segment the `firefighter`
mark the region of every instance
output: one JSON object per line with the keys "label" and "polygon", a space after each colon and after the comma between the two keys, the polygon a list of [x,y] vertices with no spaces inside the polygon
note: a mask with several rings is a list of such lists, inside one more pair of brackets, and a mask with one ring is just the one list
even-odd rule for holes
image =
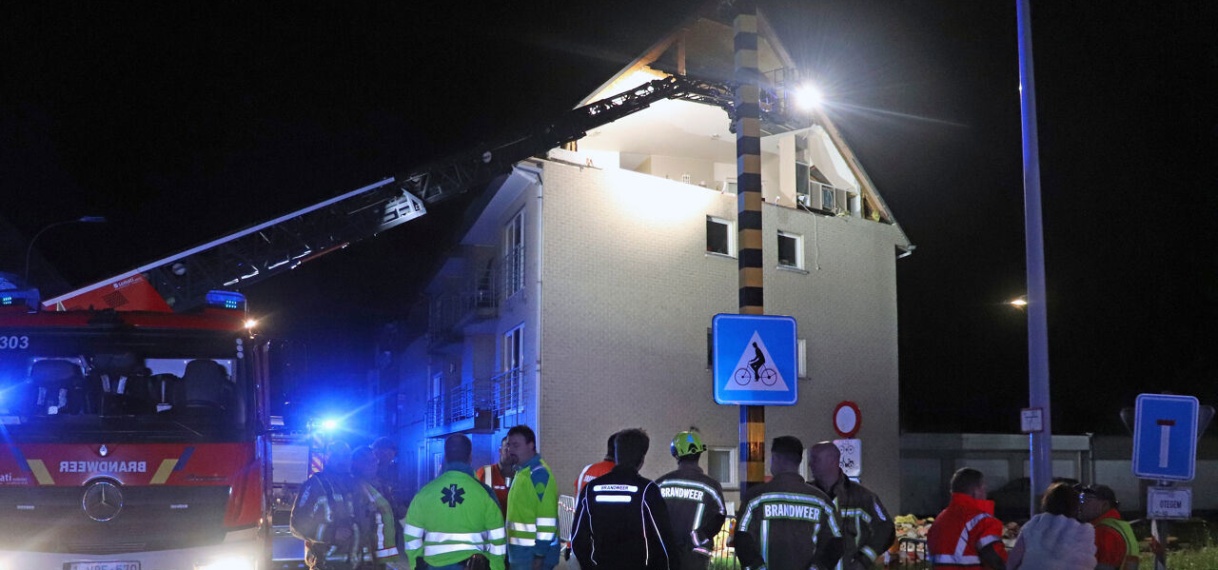
{"label": "firefighter", "polygon": [[469,568],[489,568],[493,570],[503,570],[506,551],[506,533],[494,491],[477,480],[470,464],[472,444],[466,435],[457,434],[447,437],[444,446],[444,469],[440,476],[422,488],[409,504],[404,530],[407,555],[415,569],[423,563],[432,570],[455,570]]}
{"label": "firefighter", "polygon": [[[615,465],[614,456],[614,438],[616,434],[612,434],[607,441],[607,451],[602,461],[587,465],[582,469],[575,482],[575,492],[574,497],[578,498],[585,484],[611,471]],[[578,560],[571,562],[571,546],[568,542],[562,549],[562,557],[567,563],[568,569],[579,570]]]}
{"label": "firefighter", "polygon": [[742,498],[742,506],[737,514],[738,523],[734,535],[736,554],[744,570],[780,570],[809,569],[828,570],[834,568],[841,558],[843,543],[840,518],[825,494],[805,481],[798,473],[804,449],[801,441],[793,436],[774,437],[771,448],[771,480],[763,484],[749,487]]}
{"label": "firefighter", "polygon": [[507,446],[508,439],[506,435],[502,440],[499,450],[499,459],[497,463],[485,465],[479,468],[476,473],[476,478],[493,490],[505,520],[507,512],[507,500],[508,494],[516,468],[510,459]]}
{"label": "firefighter", "polygon": [[964,570],[1006,570],[1007,553],[1002,538],[1004,527],[1001,521],[993,516],[993,502],[986,500],[987,490],[984,475],[976,469],[966,467],[958,470],[953,474],[950,485],[952,495],[950,503],[935,519],[927,535],[927,548],[932,566]]}
{"label": "firefighter", "polygon": [[834,443],[826,441],[814,444],[810,450],[810,469],[815,485],[831,499],[844,525],[844,550],[842,561],[842,570],[862,570],[874,567],[876,558],[889,549],[895,540],[895,524],[876,494],[860,484],[849,479],[840,467],[840,451]]}
{"label": "firefighter", "polygon": [[676,433],[670,445],[670,452],[677,462],[677,469],[660,477],[656,481],[665,500],[673,528],[675,556],[681,563],[675,566],[683,570],[704,570],[708,567],[715,537],[722,529],[726,516],[722,488],[719,482],[705,474],[699,465],[700,456],[707,448],[697,431],[692,430]]}
{"label": "firefighter", "polygon": [[532,429],[524,425],[517,425],[508,431],[508,444],[509,454],[517,470],[509,490],[506,525],[509,539],[508,554],[511,567],[516,570],[550,570],[558,564],[559,555],[557,490],[551,469],[536,451],[536,438]]}
{"label": "firefighter", "polygon": [[572,549],[582,569],[591,570],[601,568],[612,570],[677,570],[675,553],[666,505],[658,485],[638,474],[649,446],[649,438],[642,429],[628,429],[617,433],[615,447],[615,467],[608,473],[586,484],[577,500],[572,535]]}
{"label": "firefighter", "polygon": [[306,549],[306,564],[313,570],[352,570],[360,561],[361,536],[357,519],[359,495],[354,480],[350,475],[351,453],[349,446],[342,442],[333,442],[327,447],[326,460],[324,469],[312,475],[304,484],[293,505],[290,518],[290,529],[293,535],[305,541]]}
{"label": "firefighter", "polygon": [[389,501],[377,487],[379,460],[374,448],[362,447],[353,452],[352,457],[351,472],[356,482],[356,492],[360,493],[362,512],[357,513],[362,535],[366,537],[363,546],[361,570],[383,570],[387,567],[395,567],[401,558],[394,510]]}

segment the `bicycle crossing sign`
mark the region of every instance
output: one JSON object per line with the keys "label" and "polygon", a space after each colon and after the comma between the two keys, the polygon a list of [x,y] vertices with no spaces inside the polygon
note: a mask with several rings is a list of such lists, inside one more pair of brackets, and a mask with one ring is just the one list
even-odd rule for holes
{"label": "bicycle crossing sign", "polygon": [[714,397],[716,403],[726,405],[795,405],[797,401],[797,353],[796,320],[790,316],[719,314],[712,318],[712,338]]}

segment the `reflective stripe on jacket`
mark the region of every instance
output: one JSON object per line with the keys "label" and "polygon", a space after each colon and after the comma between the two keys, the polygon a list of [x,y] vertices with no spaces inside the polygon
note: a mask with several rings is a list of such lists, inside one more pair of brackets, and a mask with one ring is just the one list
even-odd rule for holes
{"label": "reflective stripe on jacket", "polygon": [[844,524],[845,550],[842,558],[845,568],[855,567],[856,556],[860,554],[867,558],[864,568],[870,568],[878,556],[889,549],[895,540],[895,524],[876,494],[865,487],[851,480],[840,469],[838,481],[831,490],[833,503],[838,510]]}
{"label": "reflective stripe on jacket", "polygon": [[358,488],[364,493],[366,513],[363,518],[363,522],[366,526],[365,534],[370,540],[369,548],[373,560],[379,563],[391,562],[399,560],[400,551],[397,544],[396,528],[393,508],[389,501],[371,482],[361,481]]}
{"label": "reflective stripe on jacket", "polygon": [[664,497],[673,527],[674,540],[684,567],[704,568],[709,559],[706,555],[694,553],[692,549],[701,548],[708,551],[714,548],[713,540],[722,528],[726,517],[726,513],[721,484],[704,473],[699,466],[686,464],[656,480]]}
{"label": "reflective stripe on jacket", "polygon": [[557,558],[559,543],[557,539],[558,511],[557,493],[553,481],[552,471],[539,455],[535,455],[518,467],[509,492],[506,522],[509,552],[512,560],[530,559],[534,557]]}
{"label": "reflective stripe on jacket", "polygon": [[742,498],[742,507],[737,513],[738,523],[734,536],[737,557],[745,568],[800,569],[814,567],[826,569],[834,567],[840,560],[843,546],[840,517],[825,494],[813,486],[808,484],[797,473],[785,472],[774,475],[770,482],[750,487]]}
{"label": "reflective stripe on jacket", "polygon": [[474,476],[493,490],[505,519],[506,517],[508,492],[512,482],[512,477],[504,475],[498,464],[491,464],[480,467]]}
{"label": "reflective stripe on jacket", "polygon": [[492,570],[503,570],[506,551],[506,534],[501,513],[492,490],[474,478],[474,474],[468,464],[447,464],[441,475],[421,489],[410,503],[404,527],[405,543],[403,547],[412,563],[420,557],[430,566],[439,567],[461,563],[477,553],[486,557]]}
{"label": "reflective stripe on jacket", "polygon": [[[362,499],[354,490],[355,481],[345,474],[336,476],[325,471],[312,474],[304,484],[293,505],[289,525],[293,535],[304,540],[306,545],[306,562],[311,568],[326,565],[337,568],[354,566],[361,558],[360,548],[361,536],[356,514],[360,510],[356,502]],[[350,529],[351,537],[341,542],[335,541],[336,531],[340,528]]]}
{"label": "reflective stripe on jacket", "polygon": [[1001,540],[1003,529],[1002,523],[992,515],[994,504],[990,501],[978,500],[962,493],[953,493],[950,505],[937,516],[927,535],[927,548],[932,564],[936,567],[944,566],[969,570],[983,570],[979,550],[993,544],[996,552],[1004,561],[1007,557],[1006,549]]}

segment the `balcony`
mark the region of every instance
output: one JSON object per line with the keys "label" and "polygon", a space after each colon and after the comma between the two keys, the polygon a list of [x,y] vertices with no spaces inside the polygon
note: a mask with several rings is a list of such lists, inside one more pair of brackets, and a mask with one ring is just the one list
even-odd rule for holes
{"label": "balcony", "polygon": [[468,281],[467,285],[456,290],[442,293],[432,298],[429,307],[428,333],[433,343],[449,341],[460,337],[458,329],[468,323],[494,318],[498,315],[498,305],[497,282],[491,271],[479,277]]}
{"label": "balcony", "polygon": [[524,412],[526,400],[524,396],[522,371],[517,368],[493,377],[455,386],[428,401],[426,412],[426,429],[429,437],[440,437],[455,433],[490,433],[516,420],[515,416]]}

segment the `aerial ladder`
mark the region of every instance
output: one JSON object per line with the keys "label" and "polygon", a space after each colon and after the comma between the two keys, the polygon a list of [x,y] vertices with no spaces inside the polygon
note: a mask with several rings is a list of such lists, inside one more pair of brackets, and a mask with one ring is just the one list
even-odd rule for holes
{"label": "aerial ladder", "polygon": [[[208,292],[217,288],[237,290],[293,269],[301,264],[425,215],[428,206],[468,192],[482,192],[496,177],[509,172],[515,163],[584,137],[588,131],[636,113],[661,100],[685,100],[724,108],[734,129],[733,84],[672,75],[574,109],[554,121],[488,145],[442,158],[414,169],[169,256],[43,302],[44,310],[97,309],[183,311],[203,305]],[[762,120],[776,122],[766,112]],[[763,108],[778,107],[763,103]]]}

